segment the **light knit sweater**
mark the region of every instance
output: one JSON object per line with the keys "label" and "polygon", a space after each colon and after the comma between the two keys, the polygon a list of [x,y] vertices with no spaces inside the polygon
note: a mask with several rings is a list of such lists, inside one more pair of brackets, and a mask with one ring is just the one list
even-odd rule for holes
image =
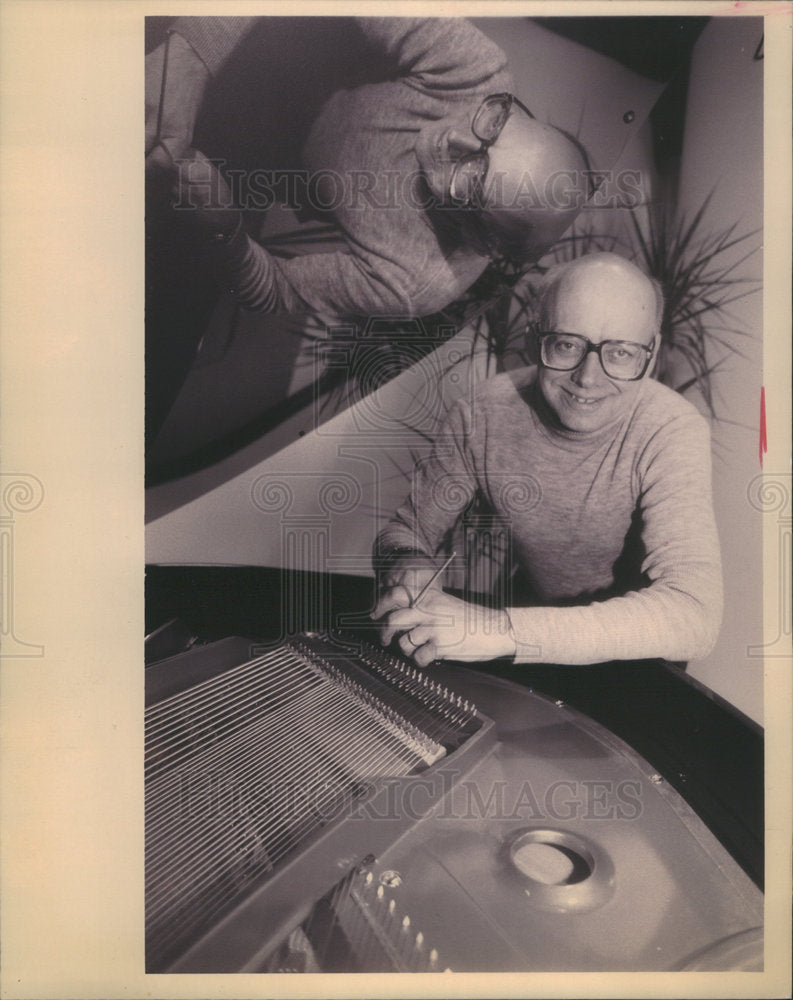
{"label": "light knit sweater", "polygon": [[[228,253],[234,268],[229,278],[240,304],[256,310],[342,314],[429,315],[459,298],[487,266],[488,258],[470,248],[453,226],[439,226],[426,210],[427,196],[415,151],[416,134],[426,125],[445,118],[458,107],[473,107],[486,95],[513,89],[503,52],[465,19],[358,18],[362,47],[373,46],[392,71],[387,79],[339,90],[330,96],[313,125],[302,155],[309,176],[323,172],[327,190],[322,202],[329,205],[343,238],[342,250],[309,254],[289,260],[276,258],[242,231]],[[189,42],[213,75],[224,65],[235,45],[257,19],[245,18],[180,18],[173,28]],[[280,164],[261,164],[276,171]]]}
{"label": "light knit sweater", "polygon": [[476,494],[500,523],[509,526],[515,559],[534,591],[534,606],[507,607],[517,645],[516,661],[577,664],[658,657],[680,662],[707,655],[715,641],[721,619],[722,589],[719,547],[712,506],[710,436],[706,420],[672,389],[645,379],[628,411],[608,426],[591,433],[563,429],[543,399],[532,368],[496,376],[477,387],[471,404],[461,401],[451,408],[428,460],[418,464],[410,496],[377,538],[379,552],[410,546],[434,557],[457,520]]}

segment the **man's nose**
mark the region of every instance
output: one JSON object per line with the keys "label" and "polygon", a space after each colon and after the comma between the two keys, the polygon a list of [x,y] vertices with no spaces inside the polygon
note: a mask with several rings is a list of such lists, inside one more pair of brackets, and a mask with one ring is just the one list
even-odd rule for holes
{"label": "man's nose", "polygon": [[574,382],[582,388],[595,385],[601,378],[602,370],[599,358],[594,351],[590,351],[579,365],[573,372],[571,377]]}
{"label": "man's nose", "polygon": [[481,147],[481,143],[469,128],[459,127],[453,127],[448,134],[447,143],[450,152],[455,153],[460,156],[479,151]]}

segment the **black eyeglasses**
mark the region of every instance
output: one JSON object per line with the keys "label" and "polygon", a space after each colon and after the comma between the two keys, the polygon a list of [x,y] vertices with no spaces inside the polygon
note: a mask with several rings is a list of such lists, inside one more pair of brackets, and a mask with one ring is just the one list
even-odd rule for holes
{"label": "black eyeglasses", "polygon": [[483,197],[485,181],[489,166],[488,148],[495,143],[507,122],[513,105],[518,105],[530,118],[534,117],[526,106],[511,93],[498,93],[486,97],[475,114],[471,126],[473,134],[482,144],[479,151],[462,156],[453,166],[449,183],[449,197],[457,205],[480,205]]}
{"label": "black eyeglasses", "polygon": [[559,332],[543,332],[538,335],[540,347],[540,361],[547,368],[560,371],[568,371],[577,368],[591,351],[597,354],[605,374],[614,380],[631,381],[640,379],[646,372],[654,352],[654,347],[630,341],[606,340],[595,344],[582,335]]}

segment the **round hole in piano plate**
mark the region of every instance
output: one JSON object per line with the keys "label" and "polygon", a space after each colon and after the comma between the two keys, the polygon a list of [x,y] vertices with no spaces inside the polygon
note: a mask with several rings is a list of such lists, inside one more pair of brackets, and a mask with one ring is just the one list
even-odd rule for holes
{"label": "round hole in piano plate", "polygon": [[513,833],[506,844],[509,869],[519,880],[520,885],[530,903],[541,908],[560,912],[589,910],[603,903],[612,895],[614,888],[614,867],[608,854],[596,843],[570,831],[548,828],[523,828]]}
{"label": "round hole in piano plate", "polygon": [[514,864],[522,873],[536,881],[551,885],[574,884],[582,881],[591,875],[591,867],[585,858],[563,845],[530,842],[519,845],[513,852],[512,859]]}

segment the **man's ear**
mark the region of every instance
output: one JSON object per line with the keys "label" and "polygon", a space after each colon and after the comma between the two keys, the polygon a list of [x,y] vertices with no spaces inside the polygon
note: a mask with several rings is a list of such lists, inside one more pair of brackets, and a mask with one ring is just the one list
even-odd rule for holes
{"label": "man's ear", "polygon": [[657,333],[653,339],[652,343],[653,353],[651,361],[647,371],[644,377],[652,377],[656,369],[662,341],[660,333]]}
{"label": "man's ear", "polygon": [[530,321],[526,323],[525,338],[525,350],[530,364],[538,364],[539,360],[539,346],[538,335],[540,331],[540,325],[538,321]]}

